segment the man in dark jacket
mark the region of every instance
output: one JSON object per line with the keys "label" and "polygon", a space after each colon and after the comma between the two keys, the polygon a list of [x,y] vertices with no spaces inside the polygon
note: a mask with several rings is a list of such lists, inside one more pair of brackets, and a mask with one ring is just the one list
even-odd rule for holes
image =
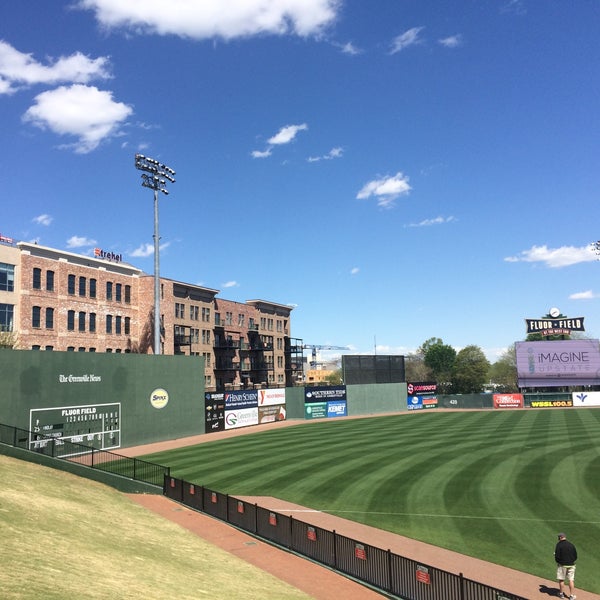
{"label": "man in dark jacket", "polygon": [[565,533],[558,533],[558,542],[556,545],[554,554],[557,565],[557,579],[559,583],[560,598],[565,598],[565,589],[564,582],[568,579],[569,589],[569,600],[575,600],[576,597],[574,591],[575,563],[577,559],[577,551],[574,545],[566,539]]}

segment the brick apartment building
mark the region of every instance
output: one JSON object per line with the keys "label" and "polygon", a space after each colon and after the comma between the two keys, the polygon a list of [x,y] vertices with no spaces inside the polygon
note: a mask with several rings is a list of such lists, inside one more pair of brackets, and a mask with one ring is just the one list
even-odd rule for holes
{"label": "brick apartment building", "polygon": [[[13,337],[16,348],[37,350],[130,353],[152,353],[154,336],[154,276],[121,261],[121,256],[96,250],[94,258],[25,242],[14,243],[11,239],[0,236],[0,330]],[[290,337],[292,307],[263,300],[249,300],[243,303],[217,298],[218,290],[160,277],[161,353],[204,356],[205,362],[205,382],[207,391],[261,387],[291,386],[302,379],[302,342]]]}

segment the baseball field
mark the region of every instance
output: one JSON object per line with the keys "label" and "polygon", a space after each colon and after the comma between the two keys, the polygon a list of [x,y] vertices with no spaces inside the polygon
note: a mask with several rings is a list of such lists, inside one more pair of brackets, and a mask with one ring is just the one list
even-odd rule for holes
{"label": "baseball field", "polygon": [[235,496],[272,496],[396,533],[545,578],[554,579],[553,551],[557,532],[565,531],[578,548],[577,587],[600,594],[600,572],[597,568],[597,549],[600,545],[600,409],[532,409],[496,411],[431,411],[380,417],[314,421],[284,428],[254,433],[145,456],[145,459],[171,466],[171,475]]}

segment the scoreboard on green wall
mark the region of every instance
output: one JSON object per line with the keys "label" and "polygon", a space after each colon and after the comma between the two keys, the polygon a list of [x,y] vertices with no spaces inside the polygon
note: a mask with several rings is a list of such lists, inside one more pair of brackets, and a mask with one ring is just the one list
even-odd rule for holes
{"label": "scoreboard on green wall", "polygon": [[33,450],[39,442],[40,436],[54,438],[56,444],[60,444],[62,440],[92,446],[97,449],[104,450],[120,447],[121,403],[109,403],[34,409],[30,409],[30,428],[31,436],[30,445]]}

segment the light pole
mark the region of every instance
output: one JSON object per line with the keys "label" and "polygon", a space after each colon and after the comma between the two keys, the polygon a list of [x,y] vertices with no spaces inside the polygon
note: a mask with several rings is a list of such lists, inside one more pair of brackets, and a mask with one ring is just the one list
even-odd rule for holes
{"label": "light pole", "polygon": [[163,164],[153,159],[140,154],[135,154],[135,168],[146,172],[141,175],[143,181],[141,186],[151,188],[154,192],[154,353],[157,355],[161,354],[160,337],[160,283],[159,260],[159,229],[158,206],[158,191],[168,195],[169,191],[165,188],[167,180],[174,184],[174,180],[175,171]]}

